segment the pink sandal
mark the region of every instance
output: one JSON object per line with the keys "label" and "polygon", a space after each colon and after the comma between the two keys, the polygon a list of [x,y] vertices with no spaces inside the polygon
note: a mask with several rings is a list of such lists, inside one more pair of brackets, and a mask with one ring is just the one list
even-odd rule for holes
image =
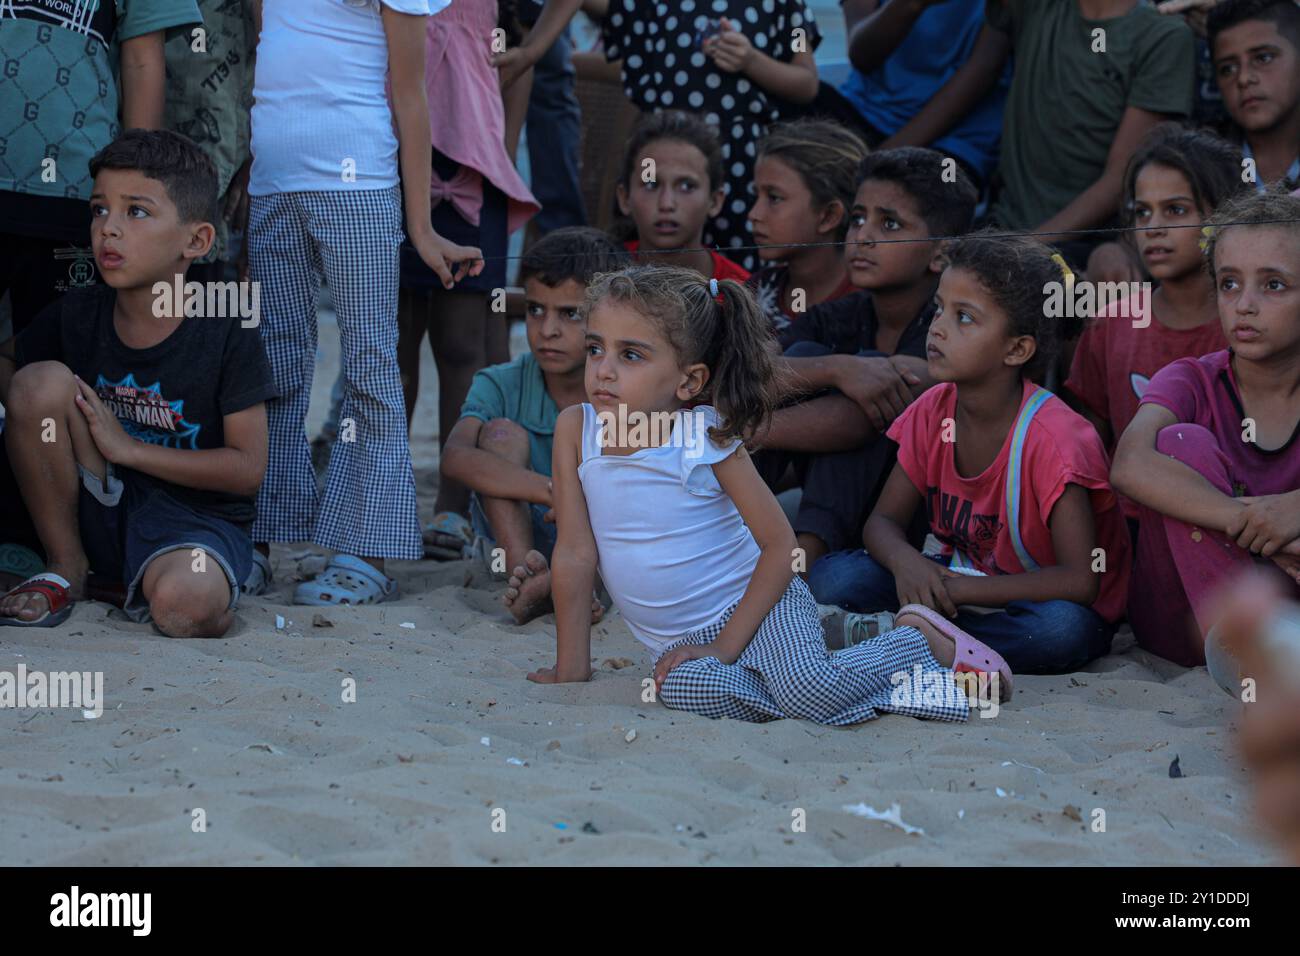
{"label": "pink sandal", "polygon": [[955,645],[955,656],[952,671],[959,672],[999,674],[1000,702],[1006,702],[1012,696],[1012,671],[1004,659],[995,651],[960,628],[951,620],[923,605],[909,604],[899,610],[895,616],[895,626],[900,626],[897,620],[906,614],[912,614],[924,620],[945,636],[951,638]]}

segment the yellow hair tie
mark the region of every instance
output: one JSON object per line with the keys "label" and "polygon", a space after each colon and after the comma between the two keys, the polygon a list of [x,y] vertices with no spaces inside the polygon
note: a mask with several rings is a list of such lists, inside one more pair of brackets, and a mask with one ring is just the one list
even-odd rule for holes
{"label": "yellow hair tie", "polygon": [[1201,237],[1199,240],[1199,247],[1202,254],[1206,253],[1208,249],[1210,241],[1213,239],[1215,231],[1214,227],[1208,225],[1201,228]]}
{"label": "yellow hair tie", "polygon": [[1075,278],[1075,274],[1070,268],[1061,254],[1055,253],[1050,258],[1061,270],[1066,293],[1068,295],[1072,294]]}

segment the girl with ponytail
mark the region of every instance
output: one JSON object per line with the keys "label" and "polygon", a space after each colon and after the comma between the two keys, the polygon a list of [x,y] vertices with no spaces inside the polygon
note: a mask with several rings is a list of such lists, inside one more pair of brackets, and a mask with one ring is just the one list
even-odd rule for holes
{"label": "girl with ponytail", "polygon": [[[537,682],[584,681],[590,678],[590,600],[597,571],[636,637],[651,651],[658,695],[667,706],[707,716],[759,721],[790,717],[837,725],[859,723],[886,711],[945,720],[965,720],[970,712],[967,696],[953,690],[952,670],[1000,672],[1006,692],[1010,675],[991,651],[955,628],[934,626],[926,609],[902,609],[893,629],[873,640],[832,653],[828,650],[818,608],[794,568],[799,560],[794,533],[777,502],[756,471],[741,441],[769,416],[776,384],[766,321],[751,293],[736,281],[703,280],[693,269],[642,265],[595,278],[585,300],[588,402],[560,412],[553,447],[553,479],[559,535],[550,572],[557,627],[557,665],[528,675]],[[922,678],[948,693],[912,694]]]}

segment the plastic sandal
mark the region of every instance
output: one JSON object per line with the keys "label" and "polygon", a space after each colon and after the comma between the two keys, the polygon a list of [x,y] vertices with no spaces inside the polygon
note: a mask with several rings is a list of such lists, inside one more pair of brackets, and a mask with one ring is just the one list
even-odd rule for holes
{"label": "plastic sandal", "polygon": [[423,533],[425,557],[442,561],[461,560],[473,546],[475,536],[471,524],[467,518],[455,512],[442,512],[437,514],[425,528]]}
{"label": "plastic sandal", "polygon": [[998,653],[960,628],[951,620],[923,605],[909,604],[900,609],[895,616],[895,621],[908,613],[923,619],[941,633],[953,640],[955,644],[955,658],[952,667],[953,672],[997,673],[1000,679],[1000,700],[1005,703],[1012,695],[1012,672],[1009,666]]}
{"label": "plastic sandal", "polygon": [[391,600],[399,595],[397,583],[360,558],[338,553],[314,580],[302,582],[295,590],[294,603],[300,605],[352,605],[375,604]]}
{"label": "plastic sandal", "polygon": [[273,578],[272,568],[268,558],[255,548],[253,554],[253,564],[248,576],[241,586],[241,593],[252,596],[264,595],[269,588]]}
{"label": "plastic sandal", "polygon": [[61,576],[52,572],[44,572],[32,576],[8,592],[6,596],[21,594],[41,594],[46,598],[48,605],[46,612],[36,619],[28,621],[9,616],[0,616],[0,626],[49,628],[57,626],[65,621],[71,613],[74,601],[69,597],[70,582]]}

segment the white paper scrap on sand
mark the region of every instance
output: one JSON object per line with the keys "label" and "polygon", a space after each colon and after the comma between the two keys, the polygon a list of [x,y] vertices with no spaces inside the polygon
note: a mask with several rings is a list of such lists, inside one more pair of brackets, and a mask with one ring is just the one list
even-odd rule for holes
{"label": "white paper scrap on sand", "polygon": [[862,802],[856,805],[844,805],[843,808],[846,812],[869,819],[885,822],[897,827],[910,835],[917,834],[924,835],[924,829],[905,823],[901,817],[901,806],[897,803],[893,803],[887,811],[878,811]]}
{"label": "white paper scrap on sand", "polygon": [[490,737],[484,736],[480,738],[480,743],[485,746],[490,746]]}
{"label": "white paper scrap on sand", "polygon": [[405,629],[415,629],[416,625],[412,622],[402,622],[399,626]]}

